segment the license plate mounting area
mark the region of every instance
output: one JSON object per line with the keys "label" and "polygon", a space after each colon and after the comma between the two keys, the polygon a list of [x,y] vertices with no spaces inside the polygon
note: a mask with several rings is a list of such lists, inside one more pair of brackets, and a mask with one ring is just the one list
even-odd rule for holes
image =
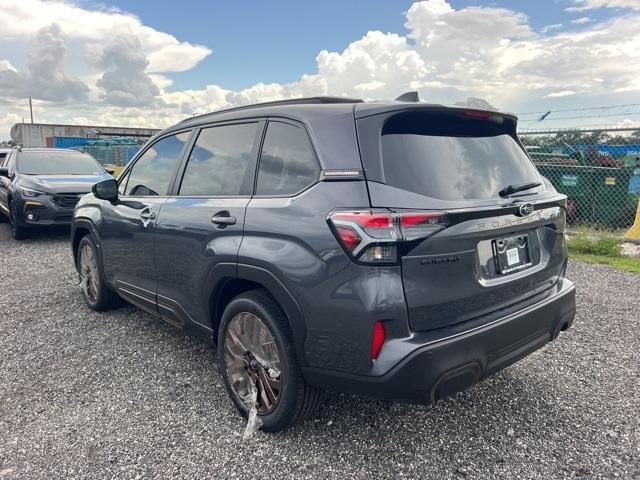
{"label": "license plate mounting area", "polygon": [[492,245],[494,256],[494,260],[497,273],[504,275],[525,269],[531,266],[531,257],[529,237],[528,233],[521,233],[523,234],[514,235],[493,240]]}

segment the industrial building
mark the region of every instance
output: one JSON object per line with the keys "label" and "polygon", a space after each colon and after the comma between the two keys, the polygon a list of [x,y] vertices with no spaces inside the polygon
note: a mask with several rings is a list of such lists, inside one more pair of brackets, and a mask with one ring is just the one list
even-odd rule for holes
{"label": "industrial building", "polygon": [[26,147],[68,148],[74,146],[82,146],[92,141],[117,137],[125,137],[139,140],[143,143],[160,130],[154,129],[122,127],[114,127],[83,125],[67,125],[18,123],[12,126],[10,133],[12,139],[19,145]]}

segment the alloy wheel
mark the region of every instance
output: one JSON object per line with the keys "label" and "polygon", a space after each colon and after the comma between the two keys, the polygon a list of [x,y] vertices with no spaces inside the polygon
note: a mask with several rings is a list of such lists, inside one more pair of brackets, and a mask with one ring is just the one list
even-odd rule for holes
{"label": "alloy wheel", "polygon": [[255,406],[259,415],[266,415],[272,412],[277,406],[282,392],[283,380],[283,374],[280,368],[280,359],[274,337],[260,318],[250,312],[242,312],[235,315],[230,321],[226,330],[224,342],[224,357],[228,378],[233,390],[249,409]]}
{"label": "alloy wheel", "polygon": [[80,273],[81,287],[86,297],[93,303],[97,302],[98,290],[98,277],[99,273],[96,258],[92,248],[88,245],[84,245],[81,251],[80,258]]}

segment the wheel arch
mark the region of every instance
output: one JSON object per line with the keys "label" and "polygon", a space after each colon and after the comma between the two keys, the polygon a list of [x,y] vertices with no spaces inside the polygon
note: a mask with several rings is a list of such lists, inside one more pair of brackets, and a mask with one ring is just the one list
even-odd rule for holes
{"label": "wheel arch", "polygon": [[306,326],[302,312],[295,298],[274,274],[263,268],[249,265],[237,264],[235,275],[227,268],[221,267],[214,269],[218,271],[215,287],[210,290],[209,306],[211,323],[215,343],[217,340],[217,335],[223,311],[232,299],[244,292],[257,289],[263,289],[270,294],[286,315],[292,334],[297,357],[301,365],[307,365],[304,353],[304,343],[306,336]]}
{"label": "wheel arch", "polygon": [[74,263],[77,270],[77,253],[79,244],[83,237],[87,235],[92,235],[97,248],[98,260],[102,266],[102,252],[100,246],[100,239],[92,222],[88,219],[81,218],[74,220],[71,231],[71,244]]}

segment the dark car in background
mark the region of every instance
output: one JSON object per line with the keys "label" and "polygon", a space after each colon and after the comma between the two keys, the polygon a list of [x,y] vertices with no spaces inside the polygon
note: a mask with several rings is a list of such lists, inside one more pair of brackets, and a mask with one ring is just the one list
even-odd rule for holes
{"label": "dark car in background", "polygon": [[66,149],[29,148],[13,148],[0,163],[0,218],[10,221],[13,237],[17,239],[26,238],[30,228],[55,225],[67,225],[71,223],[73,210],[80,196],[89,192],[93,184],[112,177],[93,157],[81,151]]}
{"label": "dark car in background", "polygon": [[71,238],[83,296],[92,310],[107,310],[119,296],[178,327],[211,340],[217,345],[219,367],[231,399],[243,415],[258,414],[266,431],[285,429],[314,412],[324,388],[413,402],[435,402],[472,385],[552,341],[574,321],[575,287],[566,277],[565,198],[539,175],[516,135],[517,118],[508,114],[403,101],[375,102],[325,97],[258,104],[190,118],[158,134],[140,152],[118,178],[95,184],[93,194],[82,197],[75,210]]}

